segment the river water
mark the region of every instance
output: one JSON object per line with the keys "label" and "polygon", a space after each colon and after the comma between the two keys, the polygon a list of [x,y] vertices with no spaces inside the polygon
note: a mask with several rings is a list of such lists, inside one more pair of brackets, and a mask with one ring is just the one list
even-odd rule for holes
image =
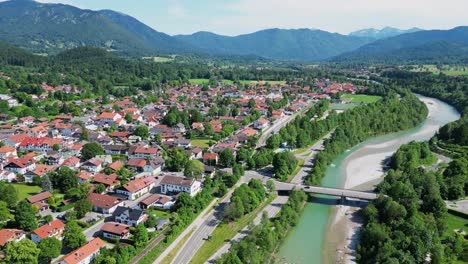
{"label": "river water", "polygon": [[[430,111],[426,120],[416,128],[370,139],[356,146],[337,157],[329,168],[322,182],[322,186],[333,187],[352,187],[368,181],[367,176],[355,180],[351,183],[345,177],[356,177],[356,175],[369,175],[376,174],[382,175],[381,161],[396,151],[402,145],[414,140],[423,141],[430,139],[441,126],[460,118],[459,113],[451,106],[439,100],[418,95],[421,100],[425,102]],[[298,225],[292,229],[281,246],[277,255],[279,263],[312,264],[330,263],[334,256],[329,256],[335,252],[336,246],[326,239],[331,209],[335,202],[325,197],[318,196],[314,202],[307,203]],[[323,254],[324,250],[331,253]]]}

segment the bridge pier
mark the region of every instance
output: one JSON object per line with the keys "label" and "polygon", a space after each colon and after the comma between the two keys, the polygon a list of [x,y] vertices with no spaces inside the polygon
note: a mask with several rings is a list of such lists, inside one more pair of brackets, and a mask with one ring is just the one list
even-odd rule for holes
{"label": "bridge pier", "polygon": [[341,204],[345,204],[347,202],[347,198],[345,196],[341,196],[340,202]]}

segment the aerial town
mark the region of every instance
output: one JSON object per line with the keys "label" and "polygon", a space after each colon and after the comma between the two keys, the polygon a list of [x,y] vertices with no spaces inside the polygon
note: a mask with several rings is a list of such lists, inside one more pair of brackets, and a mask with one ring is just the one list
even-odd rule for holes
{"label": "aerial town", "polygon": [[[256,83],[239,90],[235,85],[190,85],[166,89],[164,97],[144,105],[139,104],[131,95],[120,99],[109,96],[106,101],[86,99],[73,102],[79,113],[58,114],[54,118],[14,117],[2,113],[0,131],[0,180],[19,186],[30,186],[37,194],[20,194],[33,210],[36,224],[32,227],[28,224],[24,229],[0,229],[0,246],[29,237],[35,243],[50,237],[63,241],[66,222],[74,218],[82,224],[87,243],[62,258],[59,263],[77,263],[93,256],[106,244],[102,240],[110,241],[130,239],[130,229],[142,224],[148,231],[161,233],[169,224],[174,206],[182,193],[193,197],[204,189],[208,178],[211,183],[214,177],[228,177],[240,149],[254,149],[265,144],[267,136],[276,133],[299,113],[308,109],[320,99],[330,99],[335,93],[353,93],[366,87],[357,87],[350,83],[337,83],[327,79],[316,81],[315,87],[281,84]],[[31,99],[40,102],[57,92],[80,94],[80,88],[67,85],[51,86],[42,82],[43,93],[38,96],[32,94]],[[1,95],[10,107],[19,106],[18,101],[7,95]],[[61,112],[68,105],[58,103]]]}

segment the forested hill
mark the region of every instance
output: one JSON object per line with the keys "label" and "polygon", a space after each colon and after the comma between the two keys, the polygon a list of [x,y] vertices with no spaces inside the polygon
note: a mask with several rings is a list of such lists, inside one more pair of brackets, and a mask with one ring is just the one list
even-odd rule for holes
{"label": "forested hill", "polygon": [[279,60],[314,61],[321,60],[354,50],[371,41],[371,39],[344,35],[319,30],[305,29],[293,29],[289,30],[281,29],[269,29],[251,33],[232,37],[219,35],[208,32],[200,32],[189,35],[179,35],[174,37],[211,54],[229,54],[244,55],[253,54],[267,58]]}
{"label": "forested hill", "polygon": [[454,28],[450,30],[434,30],[420,31],[401,35],[376,41],[363,46],[354,51],[340,55],[332,59],[332,61],[341,62],[359,62],[382,63],[391,62],[395,63],[410,62],[435,62],[439,63],[454,62],[464,62],[468,61],[468,26]]}
{"label": "forested hill", "polygon": [[44,4],[29,0],[13,0],[0,3],[0,40],[37,53],[46,53],[53,54],[68,49],[87,45],[105,48],[120,54],[141,56],[166,52],[181,52],[189,49],[170,36],[153,30],[137,20],[116,12],[84,10],[69,5],[57,4]]}

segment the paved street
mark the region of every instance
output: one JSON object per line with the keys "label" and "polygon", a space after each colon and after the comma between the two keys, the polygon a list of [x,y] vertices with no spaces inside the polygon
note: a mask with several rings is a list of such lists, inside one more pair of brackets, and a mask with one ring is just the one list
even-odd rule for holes
{"label": "paved street", "polygon": [[[171,252],[174,247],[176,247],[183,238],[194,229],[195,229],[189,238],[178,253],[185,251],[196,252],[201,244],[200,241],[203,242],[203,238],[206,238],[207,233],[212,224],[213,229],[217,226],[213,224],[216,223],[217,219],[214,214],[219,210],[219,206],[228,202],[233,192],[236,187],[243,183],[241,179],[236,186],[230,190],[226,196],[223,200],[219,201],[219,198],[215,198],[198,216],[165,250],[153,263],[158,264]],[[212,208],[215,204],[220,203],[214,209]],[[174,263],[189,263],[187,262],[173,262]],[[179,258],[177,253],[176,258]],[[189,259],[193,257],[193,254]]]}
{"label": "paved street", "polygon": [[297,174],[291,181],[291,183],[298,184],[302,184],[304,180],[304,179],[309,173],[314,163],[314,159],[317,154],[323,149],[324,140],[330,138],[333,132],[330,132],[303,153],[296,155],[297,158],[300,158],[304,160],[304,164],[300,170]]}
{"label": "paved street", "polygon": [[[267,212],[269,218],[271,218],[278,214],[281,208],[288,200],[288,196],[277,196],[271,203],[265,207],[263,211],[259,212],[257,216],[253,222],[254,225],[258,225],[262,218],[263,212]],[[220,257],[224,253],[228,252],[233,242],[238,242],[245,238],[248,234],[248,228],[247,226],[241,230],[231,241],[226,243],[209,259],[207,263],[214,263],[214,260]]]}
{"label": "paved street", "polygon": [[233,191],[245,181],[241,178],[234,188],[233,187],[226,197],[212,210],[204,217],[202,222],[198,227],[192,234],[183,246],[178,252],[174,259],[171,263],[189,263],[192,258],[196,253],[199,249],[205,240],[214,230],[220,222],[222,218],[221,214],[225,205],[229,203]]}

